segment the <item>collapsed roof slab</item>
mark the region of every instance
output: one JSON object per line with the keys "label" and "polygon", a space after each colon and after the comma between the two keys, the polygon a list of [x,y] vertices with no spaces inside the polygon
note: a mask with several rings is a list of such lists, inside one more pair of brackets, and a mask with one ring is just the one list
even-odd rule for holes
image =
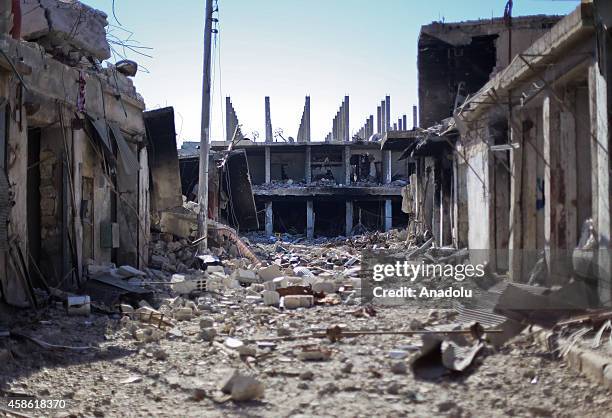
{"label": "collapsed roof slab", "polygon": [[42,0],[21,0],[22,17],[21,34],[24,39],[30,41],[36,41],[55,57],[62,60],[68,59],[76,64],[83,57],[91,57],[102,61],[111,57],[110,46],[106,38],[107,16],[104,12],[97,10],[78,1]]}

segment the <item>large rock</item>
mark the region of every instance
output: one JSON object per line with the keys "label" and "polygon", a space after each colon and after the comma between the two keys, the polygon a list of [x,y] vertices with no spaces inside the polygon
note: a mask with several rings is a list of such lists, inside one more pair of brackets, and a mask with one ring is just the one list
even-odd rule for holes
{"label": "large rock", "polygon": [[110,58],[111,54],[109,44],[106,37],[107,15],[101,11],[92,8],[76,0],[21,0],[22,16],[22,24],[21,33],[24,40],[35,41],[44,47],[47,52],[60,59],[78,62],[83,57],[91,57],[103,60]]}

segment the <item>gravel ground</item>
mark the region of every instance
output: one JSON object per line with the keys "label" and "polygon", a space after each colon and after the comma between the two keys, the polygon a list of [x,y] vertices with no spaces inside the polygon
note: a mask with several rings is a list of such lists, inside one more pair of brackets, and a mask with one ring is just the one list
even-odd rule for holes
{"label": "gravel ground", "polygon": [[[406,305],[378,308],[374,315],[354,315],[362,308],[358,305],[335,304],[285,311],[252,303],[252,290],[232,289],[195,301],[198,308],[193,318],[174,322],[177,326],[162,331],[126,317],[96,313],[86,317],[67,316],[64,310],[53,305],[40,312],[22,313],[13,329],[53,344],[94,347],[83,351],[42,348],[29,340],[0,337],[0,417],[7,410],[9,397],[27,397],[31,399],[66,399],[67,409],[22,411],[26,416],[123,417],[371,417],[428,416],[478,417],[513,416],[612,417],[612,404],[609,391],[577,374],[534,342],[533,335],[521,334],[498,350],[486,346],[466,373],[430,380],[416,380],[409,365],[421,348],[420,336],[374,335],[346,338],[334,343],[326,339],[310,338],[278,340],[279,336],[296,336],[324,330],[333,325],[343,325],[352,330],[394,330],[437,326],[453,323],[453,311],[420,309]],[[295,257],[284,250],[311,256],[307,264],[335,270],[359,253],[340,240],[315,246],[283,244],[281,253],[277,244],[259,245],[270,260]],[[237,402],[219,390],[219,384],[232,369],[253,377],[263,384],[264,396],[257,400]],[[329,354],[328,360],[305,361],[299,357],[306,348]],[[374,236],[368,246],[381,241],[390,248],[405,248],[403,241]],[[229,336],[243,342],[242,356],[226,345]],[[216,331],[214,342],[202,337],[202,326]],[[247,340],[263,338],[268,341],[267,347]],[[391,351],[403,353],[403,359],[391,355]]]}
{"label": "gravel ground", "polygon": [[[420,416],[612,416],[609,392],[573,372],[562,362],[552,359],[527,337],[519,336],[497,353],[488,348],[468,374],[431,381],[416,381],[410,370],[395,363],[409,364],[413,349],[420,344],[419,337],[371,336],[344,339],[333,344],[326,340],[280,341],[274,351],[257,350],[256,360],[233,357],[231,351],[201,340],[199,336],[199,318],[178,323],[177,329],[157,342],[139,343],[116,320],[99,314],[85,319],[65,316],[60,310],[50,309],[34,324],[21,328],[48,341],[69,345],[96,345],[100,350],[79,353],[42,349],[29,342],[11,342],[1,370],[3,392],[30,396],[35,398],[66,399],[69,407],[63,411],[27,411],[32,416],[120,416],[130,417],[253,416],[271,417],[294,416]],[[284,313],[232,308],[203,316],[214,320],[219,332],[230,331],[237,338],[279,334],[278,327],[288,328],[283,333],[301,334],[311,329],[341,323],[353,329],[394,328],[404,327],[415,318],[428,325],[447,322],[446,312],[416,311],[400,307],[380,309],[374,318],[355,318],[351,313],[356,307],[338,306],[323,306]],[[260,401],[237,402],[226,400],[217,388],[227,370],[235,368],[260,380],[265,386],[265,397]],[[329,361],[301,361],[296,357],[306,343],[332,351]],[[389,359],[389,351],[398,347],[410,352],[405,360]]]}

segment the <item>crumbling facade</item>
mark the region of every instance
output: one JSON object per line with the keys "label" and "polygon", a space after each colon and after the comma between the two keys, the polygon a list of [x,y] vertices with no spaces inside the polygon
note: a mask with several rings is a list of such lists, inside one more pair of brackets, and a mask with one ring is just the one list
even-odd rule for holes
{"label": "crumbling facade", "polygon": [[[433,172],[434,193],[428,197],[428,176],[419,176],[413,193],[415,210],[424,210],[426,221],[438,243],[469,248],[473,262],[484,261],[495,271],[509,274],[514,281],[553,285],[566,283],[578,273],[596,281],[600,303],[610,303],[610,236],[609,87],[609,9],[597,2],[584,2],[566,18],[526,17],[512,20],[512,38],[503,34],[504,22],[483,23],[436,24],[423,27],[419,47],[421,121],[423,129],[414,132],[413,138],[404,140],[405,153],[417,159],[417,172]],[[592,265],[588,272],[580,272],[572,258],[574,250],[586,243]],[[469,56],[474,77],[458,78],[459,58]],[[470,47],[476,47],[489,55],[474,57]],[[426,71],[436,58],[438,75]],[[447,53],[432,54],[431,49],[447,48]],[[435,143],[441,144],[423,155],[423,149]],[[511,48],[512,60],[501,60]],[[480,34],[469,43],[476,26]],[[453,45],[464,45],[459,53]],[[489,41],[487,49],[478,43]]]}
{"label": "crumbling facade", "polygon": [[[0,172],[0,236],[8,238],[0,240],[0,276],[2,300],[20,306],[36,304],[33,288],[74,288],[82,283],[85,266],[92,263],[113,263],[140,266],[146,265],[149,210],[148,196],[149,184],[148,161],[143,116],[144,102],[133,86],[132,81],[113,67],[102,68],[99,61],[109,57],[104,28],[106,24],[105,15],[78,3],[21,1],[21,27],[26,30],[24,37],[37,42],[27,42],[18,34],[9,35],[17,10],[3,6],[0,23]],[[57,25],[38,31],[31,29],[52,14]],[[64,31],[75,13],[84,20],[74,21],[69,34]]]}
{"label": "crumbling facade", "polygon": [[[395,162],[390,153],[383,156],[379,143],[359,142],[337,143],[312,142],[280,143],[262,143],[243,141],[235,147],[245,150],[258,212],[262,213],[261,223],[268,235],[278,232],[306,234],[310,239],[316,235],[336,236],[340,235],[351,236],[356,226],[364,227],[369,230],[389,230],[394,226],[407,225],[407,216],[401,212],[401,187],[407,183],[408,162]],[[213,148],[220,150],[228,145],[214,144]]]}

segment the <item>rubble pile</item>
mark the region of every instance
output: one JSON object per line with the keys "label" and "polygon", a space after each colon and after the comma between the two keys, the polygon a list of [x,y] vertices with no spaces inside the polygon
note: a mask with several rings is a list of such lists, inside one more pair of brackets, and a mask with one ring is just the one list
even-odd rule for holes
{"label": "rubble pile", "polygon": [[[93,292],[90,316],[63,316],[63,306],[52,306],[39,325],[22,326],[10,331],[45,351],[64,350],[80,352],[82,357],[98,361],[72,364],[66,357],[68,371],[48,373],[40,381],[16,376],[8,392],[27,380],[27,390],[37,390],[52,379],[62,380],[58,394],[81,400],[87,413],[103,417],[117,401],[150,416],[164,416],[170,405],[183,416],[213,414],[221,408],[230,414],[247,412],[263,416],[319,415],[366,415],[375,409],[382,415],[396,415],[408,410],[423,417],[433,410],[459,417],[490,407],[504,415],[557,415],[573,404],[572,397],[590,397],[593,410],[602,415],[606,409],[607,390],[577,380],[570,370],[558,368],[553,357],[544,356],[532,333],[523,332],[512,344],[502,344],[525,328],[507,329],[512,320],[479,311],[484,324],[473,321],[470,309],[426,309],[408,304],[385,306],[363,304],[360,274],[366,252],[381,249],[427,263],[461,263],[467,251],[435,247],[431,238],[394,231],[305,243],[301,237],[264,237],[253,234],[242,240],[258,255],[259,263],[244,257],[197,255],[192,241],[159,232],[151,251],[156,261],[141,271],[128,266],[88,265],[91,282],[100,279],[129,293],[101,310]],[[88,324],[77,337],[64,331],[76,323]],[[481,284],[488,290],[502,289],[498,280]],[[493,342],[495,328],[505,332],[498,345]],[[20,351],[14,344],[6,351],[9,357]],[[93,387],[96,378],[112,384]],[[534,391],[544,391],[548,396],[529,396]],[[15,373],[11,359],[6,374]],[[463,376],[460,384],[453,382],[456,375]],[[508,321],[490,323],[493,317]],[[143,293],[130,293],[129,289],[141,289]],[[501,396],[499,390],[507,391],[509,396]],[[95,379],[83,379],[83,372]],[[109,391],[106,386],[122,389]]]}
{"label": "rubble pile", "polygon": [[46,51],[61,61],[68,61],[72,63],[79,63],[84,56],[101,61],[111,58],[110,47],[106,37],[107,15],[101,11],[92,8],[78,1],[42,0],[21,0],[22,16],[22,35],[24,39],[36,42],[44,47]]}

